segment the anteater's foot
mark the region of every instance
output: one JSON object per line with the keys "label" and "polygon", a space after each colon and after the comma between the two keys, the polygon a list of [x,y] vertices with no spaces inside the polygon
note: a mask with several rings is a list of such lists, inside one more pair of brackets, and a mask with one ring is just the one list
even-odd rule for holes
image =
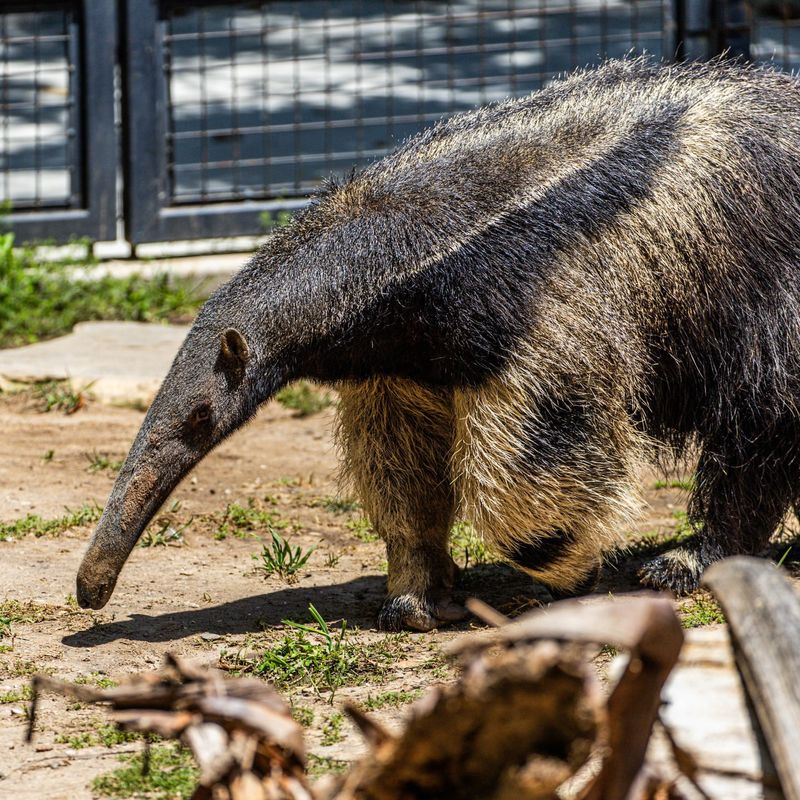
{"label": "anteater's foot", "polygon": [[377,625],[380,630],[393,632],[409,629],[420,631],[428,631],[464,619],[468,613],[464,607],[454,602],[450,596],[444,596],[436,600],[428,599],[409,594],[405,594],[386,599],[379,613]]}
{"label": "anteater's foot", "polygon": [[638,573],[642,584],[655,589],[671,591],[678,595],[689,594],[698,589],[701,575],[712,559],[704,559],[697,550],[685,547],[679,547],[671,550],[646,562]]}
{"label": "anteater's foot", "polygon": [[585,576],[575,585],[566,587],[562,586],[554,586],[548,585],[548,589],[554,600],[558,601],[582,596],[592,594],[596,588],[599,581],[602,570],[602,560],[598,559],[596,563]]}

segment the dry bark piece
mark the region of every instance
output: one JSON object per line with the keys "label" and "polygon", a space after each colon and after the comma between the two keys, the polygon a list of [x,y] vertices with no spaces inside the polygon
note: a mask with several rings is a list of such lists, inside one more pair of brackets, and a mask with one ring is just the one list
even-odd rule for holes
{"label": "dry bark piece", "polygon": [[[510,786],[517,786],[516,800],[551,798],[556,787],[588,758],[597,732],[598,718],[602,716],[601,696],[582,648],[560,647],[552,642],[541,642],[525,648],[507,650],[489,659],[479,657],[468,664],[463,678],[457,684],[435,688],[423,702],[415,705],[403,734],[395,738],[375,729],[362,712],[356,712],[353,718],[374,745],[370,755],[355,765],[332,796],[338,799],[400,800],[404,798],[440,798],[471,800],[495,797],[500,786],[507,797]],[[523,783],[528,786],[528,794],[521,793]]]}
{"label": "dry bark piece", "polygon": [[[593,800],[626,800],[639,774],[659,706],[661,688],[680,652],[683,634],[669,599],[644,594],[631,599],[587,605],[570,601],[556,604],[546,611],[535,611],[508,625],[503,617],[479,603],[469,605],[474,614],[501,627],[481,636],[462,637],[450,649],[464,660],[465,672],[459,684],[436,689],[412,708],[412,716],[401,736],[390,736],[360,711],[349,711],[373,750],[324,796],[338,800],[397,800],[446,797],[452,800],[545,800],[556,797],[556,790],[595,754],[602,754],[601,766],[579,796]],[[607,702],[595,680],[585,644],[608,643],[630,650],[631,656],[625,671]],[[664,795],[666,783],[641,783],[653,796]]]}
{"label": "dry bark piece", "polygon": [[35,676],[32,708],[28,736],[30,740],[34,729],[37,698],[42,689],[46,689],[87,702],[100,702],[110,705],[113,718],[122,729],[152,733],[179,740],[191,749],[200,768],[200,781],[191,799],[224,798],[231,800],[314,800],[304,771],[305,755],[302,727],[292,719],[289,708],[272,687],[260,681],[249,679],[229,680],[216,670],[200,668],[169,655],[164,670],[143,675],[125,686],[104,690],[70,684],[44,676]]}

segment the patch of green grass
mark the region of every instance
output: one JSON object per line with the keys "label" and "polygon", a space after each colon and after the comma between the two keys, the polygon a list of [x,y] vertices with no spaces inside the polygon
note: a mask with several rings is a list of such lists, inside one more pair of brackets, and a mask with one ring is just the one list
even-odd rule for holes
{"label": "patch of green grass", "polygon": [[53,669],[41,667],[31,660],[17,659],[8,669],[8,673],[13,677],[29,677],[38,674],[51,674]]}
{"label": "patch of green grass", "polygon": [[274,214],[270,211],[263,211],[259,216],[259,222],[261,226],[265,231],[269,232],[278,227],[282,227],[290,223],[293,216],[292,212],[285,210],[281,210]]}
{"label": "patch of green grass", "polygon": [[307,761],[307,773],[312,778],[318,778],[330,774],[336,775],[345,773],[350,765],[347,761],[309,754]]}
{"label": "patch of green grass", "polygon": [[313,605],[309,605],[309,612],[313,620],[313,624],[303,624],[288,620],[283,621],[286,628],[281,638],[270,645],[260,656],[248,661],[234,657],[230,659],[222,658],[222,665],[229,669],[248,671],[268,679],[282,689],[309,685],[320,695],[326,691],[331,704],[337,690],[343,686],[360,684],[367,680],[380,680],[393,666],[405,640],[403,635],[387,636],[376,642],[366,643],[355,642],[347,628],[346,621],[342,621],[337,629],[330,627]]}
{"label": "patch of green grass", "polygon": [[236,503],[229,504],[226,508],[221,521],[218,524],[214,536],[219,541],[230,535],[240,538],[244,538],[291,527],[296,527],[289,521],[281,518],[278,512],[261,508],[254,499],[250,498],[246,507]]}
{"label": "patch of green grass", "polygon": [[271,534],[271,543],[262,545],[261,554],[254,554],[253,558],[261,561],[258,568],[267,577],[276,574],[290,582],[296,580],[296,573],[303,568],[316,548],[313,547],[304,552],[301,546],[292,547],[290,543],[273,530]]}
{"label": "patch of green grass", "polygon": [[183,800],[190,797],[198,783],[199,771],[189,750],[173,744],[163,744],[150,747],[149,770],[143,773],[144,753],[119,756],[123,766],[94,779],[92,783],[92,791],[101,797],[122,798],[147,798],[151,800]]}
{"label": "patch of green grass", "polygon": [[328,718],[323,726],[321,744],[324,746],[329,746],[337,743],[343,740],[344,736],[342,729],[344,721],[344,715],[340,712],[336,712]]}
{"label": "patch of green grass", "polygon": [[18,689],[12,689],[2,693],[0,693],[0,704],[11,704],[26,701],[30,701],[32,698],[32,688],[30,685],[26,685]]}
{"label": "patch of green grass", "polygon": [[369,543],[378,541],[379,537],[372,527],[370,521],[365,517],[355,517],[345,523],[345,527],[349,529],[359,540]]}
{"label": "patch of green grass", "polygon": [[716,602],[712,599],[700,596],[689,600],[681,605],[678,610],[681,623],[684,628],[695,628],[713,624],[724,623],[725,619],[724,614]]}
{"label": "patch of green grass", "polygon": [[55,454],[55,449],[49,449],[43,454],[42,459],[43,462],[48,463],[52,462]]}
{"label": "patch of green grass", "polygon": [[61,517],[50,519],[45,519],[35,514],[28,514],[23,518],[7,523],[0,523],[0,540],[8,540],[17,539],[30,534],[38,538],[47,535],[55,536],[74,528],[82,527],[95,523],[99,518],[103,510],[93,504],[85,504],[74,511],[67,509],[67,513]]}
{"label": "patch of green grass", "polygon": [[59,616],[59,611],[57,607],[38,603],[31,601],[21,601],[13,599],[6,599],[0,603],[0,638],[12,635],[12,626],[16,624],[34,624]]}
{"label": "patch of green grass", "polygon": [[276,395],[276,400],[283,406],[296,412],[295,416],[300,417],[310,416],[319,412],[332,405],[333,401],[327,392],[317,390],[309,382],[301,381],[290,385],[279,391]]}
{"label": "patch of green grass", "polygon": [[118,685],[116,681],[110,678],[103,673],[95,672],[97,671],[78,676],[73,683],[80,685],[92,685],[100,689],[114,688]]}
{"label": "patch of green grass", "polygon": [[686,511],[677,510],[671,514],[676,521],[675,526],[670,534],[666,537],[665,541],[671,544],[680,544],[685,542],[690,539],[693,535],[699,531],[700,526],[693,524],[689,519]]}
{"label": "patch of green grass", "polygon": [[687,492],[692,492],[695,488],[695,481],[693,476],[686,479],[656,480],[653,486],[654,490],[673,489],[678,489]]}
{"label": "patch of green grass", "polygon": [[86,453],[85,456],[89,462],[87,472],[94,473],[107,470],[114,472],[119,472],[125,460],[115,460],[106,455],[100,454],[95,450],[91,453]]}
{"label": "patch of green grass", "polygon": [[314,710],[307,707],[293,706],[291,712],[293,719],[305,728],[312,727],[315,717]]}
{"label": "patch of green grass", "polygon": [[122,744],[142,740],[143,734],[133,731],[124,731],[113,724],[101,724],[92,730],[71,734],[63,733],[56,736],[55,741],[59,743],[66,744],[73,749],[82,749],[97,746],[113,747]]}
{"label": "patch of green grass", "polygon": [[423,692],[420,689],[411,691],[389,691],[374,695],[369,695],[363,704],[365,709],[371,711],[376,711],[385,708],[395,708],[412,702],[420,698]]}
{"label": "patch of green grass", "polygon": [[[104,275],[90,277],[77,275],[71,265],[48,263],[39,259],[32,249],[15,248],[14,233],[0,233],[0,347],[12,347],[68,333],[77,322],[93,320],[169,321],[183,319],[195,313],[204,300],[193,282],[164,275],[153,278],[134,276],[121,278]],[[88,261],[83,268],[92,268]]]}
{"label": "patch of green grass", "polygon": [[457,561],[462,558],[462,567],[466,569],[470,564],[477,565],[489,563],[492,559],[482,538],[474,529],[472,525],[466,522],[456,522],[453,527],[450,534],[450,554]]}
{"label": "patch of green grass", "polygon": [[332,552],[334,551],[327,551],[325,558],[325,566],[329,568],[335,568],[338,564],[342,555]]}
{"label": "patch of green grass", "polygon": [[83,749],[97,744],[98,742],[91,732],[85,731],[71,734],[62,733],[55,736],[55,742],[59,744],[66,744],[72,749]]}
{"label": "patch of green grass", "polygon": [[53,381],[38,382],[32,385],[30,393],[39,410],[44,413],[59,411],[68,415],[75,413],[86,406],[89,398],[88,387],[81,389],[74,388],[71,381],[59,380]]}
{"label": "patch of green grass", "polygon": [[152,528],[147,529],[142,536],[138,544],[140,547],[145,548],[161,546],[180,545],[184,543],[184,539],[183,532],[190,523],[183,525],[176,529],[169,521],[165,521]]}
{"label": "patch of green grass", "polygon": [[312,504],[316,507],[321,507],[330,512],[335,514],[352,513],[360,508],[360,504],[357,500],[353,498],[331,496],[327,496],[319,499]]}

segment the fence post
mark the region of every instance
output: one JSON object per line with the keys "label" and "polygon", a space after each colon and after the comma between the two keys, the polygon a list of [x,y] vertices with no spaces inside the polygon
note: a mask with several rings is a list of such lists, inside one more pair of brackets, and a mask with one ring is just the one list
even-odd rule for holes
{"label": "fence post", "polygon": [[674,10],[676,39],[674,50],[676,61],[705,60],[723,55],[728,58],[750,59],[750,18],[747,3],[752,0],[675,0]]}

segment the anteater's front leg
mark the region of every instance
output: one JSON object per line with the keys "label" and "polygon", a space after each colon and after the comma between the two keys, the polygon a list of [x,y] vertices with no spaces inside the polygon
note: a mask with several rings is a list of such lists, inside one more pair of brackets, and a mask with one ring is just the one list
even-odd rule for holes
{"label": "anteater's front leg", "polygon": [[428,630],[463,617],[465,611],[452,601],[452,592],[457,569],[448,552],[448,538],[453,519],[455,503],[450,471],[453,430],[452,398],[447,391],[432,391],[408,380],[380,378],[342,385],[339,412],[338,440],[342,450],[345,475],[352,482],[375,529],[386,543],[388,562],[388,596],[379,614],[378,626],[386,630],[397,630],[407,627],[419,630]]}

